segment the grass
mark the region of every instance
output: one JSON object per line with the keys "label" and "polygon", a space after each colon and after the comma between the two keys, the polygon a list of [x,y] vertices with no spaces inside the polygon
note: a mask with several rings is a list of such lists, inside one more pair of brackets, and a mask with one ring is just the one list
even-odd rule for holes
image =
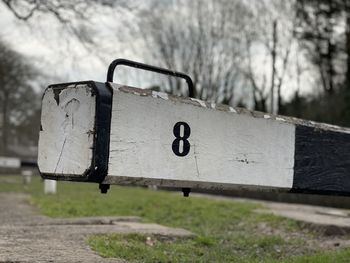
{"label": "grass", "polygon": [[[40,178],[35,178],[28,188],[23,188],[21,177],[0,177],[0,192],[13,191],[30,193],[32,197],[32,203],[36,206],[45,214],[52,217],[109,216],[119,215],[140,216],[146,222],[153,222],[168,226],[185,228],[196,234],[195,238],[179,239],[170,239],[160,236],[129,234],[96,235],[88,237],[87,243],[103,257],[116,257],[137,262],[278,262],[282,260],[286,262],[347,262],[350,255],[350,250],[346,249],[341,250],[321,252],[319,248],[310,248],[306,241],[314,237],[318,233],[309,233],[303,230],[297,222],[268,214],[261,214],[253,212],[259,205],[249,202],[237,202],[230,200],[223,200],[193,196],[184,199],[179,192],[152,191],[142,188],[112,186],[107,195],[100,195],[97,184],[90,184],[63,182],[59,182],[57,195],[44,195],[42,191],[43,187]],[[272,233],[265,229],[277,230]],[[290,233],[299,233],[299,235],[290,235]]]}
{"label": "grass", "polygon": [[[130,234],[123,235],[97,235],[93,236],[88,239],[89,244],[104,257],[119,257],[138,262],[240,262],[244,261],[249,262],[260,262],[263,260],[273,260],[273,258],[278,258],[277,251],[271,251],[271,248],[285,245],[285,241],[279,237],[257,237],[254,242],[243,237],[240,242],[232,244],[221,242],[214,237],[205,237],[201,236],[189,239],[175,239],[169,240],[159,237],[150,235]],[[256,251],[260,251],[260,255],[256,255]]]}

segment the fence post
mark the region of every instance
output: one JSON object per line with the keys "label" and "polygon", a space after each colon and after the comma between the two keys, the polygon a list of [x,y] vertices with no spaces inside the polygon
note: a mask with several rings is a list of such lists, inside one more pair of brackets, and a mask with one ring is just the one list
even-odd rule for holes
{"label": "fence post", "polygon": [[45,179],[44,182],[44,193],[47,194],[56,194],[57,190],[57,182],[55,180],[51,180]]}

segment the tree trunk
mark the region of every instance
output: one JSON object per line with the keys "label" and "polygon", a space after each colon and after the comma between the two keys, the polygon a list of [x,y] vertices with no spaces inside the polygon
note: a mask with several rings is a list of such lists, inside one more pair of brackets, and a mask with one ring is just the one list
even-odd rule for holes
{"label": "tree trunk", "polygon": [[1,147],[0,152],[2,155],[6,155],[7,153],[7,142],[8,124],[7,108],[8,106],[8,95],[5,91],[4,94],[3,98],[2,117],[2,149]]}
{"label": "tree trunk", "polygon": [[276,66],[276,58],[277,40],[277,22],[275,19],[273,22],[273,44],[271,52],[272,60],[272,67],[271,86],[271,91],[270,112],[273,113],[274,113],[274,96],[275,90],[274,92],[275,84]]}
{"label": "tree trunk", "polygon": [[346,31],[346,46],[345,46],[347,57],[347,63],[346,80],[345,87],[348,92],[350,89],[350,10],[347,10],[347,14]]}
{"label": "tree trunk", "polygon": [[343,125],[348,126],[349,128],[350,124],[350,9],[348,6],[346,9],[347,13],[346,24],[346,40],[345,47],[347,58],[347,68],[344,89],[345,97],[344,95],[343,116]]}

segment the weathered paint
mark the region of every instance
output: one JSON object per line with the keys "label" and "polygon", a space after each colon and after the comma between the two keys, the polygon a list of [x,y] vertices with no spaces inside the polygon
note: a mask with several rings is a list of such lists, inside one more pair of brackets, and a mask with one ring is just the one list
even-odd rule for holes
{"label": "weathered paint", "polygon": [[48,173],[77,176],[82,176],[91,165],[92,159],[92,153],[94,137],[95,111],[96,104],[94,95],[91,89],[88,85],[71,85],[64,89],[47,88],[43,97],[42,105],[41,128],[39,138],[39,144],[38,163],[41,173]]}
{"label": "weathered paint", "polygon": [[284,118],[276,117],[276,121],[284,121],[282,122],[286,121]]}
{"label": "weathered paint", "polygon": [[229,107],[229,111],[234,113],[238,113],[237,112],[233,107]]}
{"label": "weathered paint", "polygon": [[[169,96],[168,100],[160,99],[147,95],[143,90],[139,96],[134,96],[135,89],[124,87],[114,88],[113,96],[108,177],[117,177],[124,176],[137,179],[141,178],[199,182],[222,184],[266,186],[284,188],[291,188],[293,181],[294,149],[294,126],[288,123],[272,122],[263,118],[257,118],[244,114],[232,114],[229,107],[227,112],[214,110],[215,104],[208,108],[204,102],[192,99],[199,107],[195,107],[187,100]],[[172,150],[172,144],[175,139],[173,132],[174,125],[178,122],[185,122],[190,126],[191,132],[189,139],[190,147],[190,153],[183,157],[176,156]]]}
{"label": "weathered paint", "polygon": [[201,106],[205,108],[207,107],[205,102],[198,99],[191,98],[191,100],[196,102]]}
{"label": "weathered paint", "polygon": [[[80,181],[86,169],[94,170],[94,176],[86,177],[83,181],[103,182],[103,184],[123,184],[154,185],[189,188],[228,189],[262,189],[269,190],[350,195],[350,166],[348,148],[350,141],[350,129],[295,118],[250,111],[245,109],[210,103],[195,99],[175,97],[164,93],[127,87],[109,83],[84,82],[72,85],[60,84],[60,89],[47,89],[43,98],[42,121],[39,143],[39,168],[44,178]],[[67,106],[74,115],[74,123],[66,114]],[[96,94],[92,92],[90,87],[94,87]]]}
{"label": "weathered paint", "polygon": [[[168,100],[168,95],[167,93],[152,91],[152,97],[157,98],[161,98],[165,100]],[[137,95],[137,92],[133,93],[135,94],[136,93]]]}

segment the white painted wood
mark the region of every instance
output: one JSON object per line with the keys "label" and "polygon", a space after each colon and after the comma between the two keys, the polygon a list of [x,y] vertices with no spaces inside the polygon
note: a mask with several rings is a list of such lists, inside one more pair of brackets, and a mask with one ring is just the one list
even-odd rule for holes
{"label": "white painted wood", "polygon": [[57,190],[57,181],[53,180],[49,180],[45,179],[44,182],[44,193],[47,194],[56,194]]}
{"label": "white painted wood", "polygon": [[[248,113],[239,113],[231,107],[226,110],[217,110],[215,105],[196,100],[188,100],[171,97],[163,93],[153,92],[150,97],[148,92],[143,93],[140,90],[113,85],[113,105],[111,127],[109,165],[108,175],[105,182],[118,182],[118,178],[128,178],[128,183],[136,183],[142,179],[154,184],[153,178],[161,184],[165,181],[178,180],[182,181],[224,185],[257,186],[262,187],[291,188],[293,180],[295,126],[281,118],[277,120],[268,115],[255,117]],[[173,128],[176,123],[182,121],[188,123],[191,129],[189,140],[191,146],[189,154],[183,157],[176,156],[172,150],[172,144],[175,138],[173,134]]]}
{"label": "white painted wood", "polygon": [[96,101],[91,89],[86,85],[71,85],[55,95],[53,88],[47,89],[43,97],[42,105],[41,128],[39,139],[38,165],[41,173],[47,174],[81,176],[91,166],[94,131]]}
{"label": "white painted wood", "polygon": [[0,157],[0,168],[20,168],[21,164],[21,160],[19,158],[7,157]]}

